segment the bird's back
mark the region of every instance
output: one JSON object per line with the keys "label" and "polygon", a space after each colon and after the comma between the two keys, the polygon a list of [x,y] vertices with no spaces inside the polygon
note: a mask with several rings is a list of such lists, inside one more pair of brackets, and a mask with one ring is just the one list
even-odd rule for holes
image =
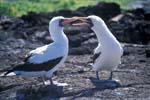
{"label": "bird's back", "polygon": [[64,56],[68,53],[68,49],[67,51],[68,48],[65,47],[56,43],[53,43],[49,45],[44,47],[43,45],[43,49],[41,46],[40,48],[35,50],[35,52],[38,52],[36,54],[29,58],[29,62],[34,63],[41,63],[47,61],[51,59],[53,59]]}

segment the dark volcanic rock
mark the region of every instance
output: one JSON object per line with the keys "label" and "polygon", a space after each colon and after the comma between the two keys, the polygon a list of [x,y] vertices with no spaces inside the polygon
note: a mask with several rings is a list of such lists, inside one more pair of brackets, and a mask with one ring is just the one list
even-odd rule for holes
{"label": "dark volcanic rock", "polygon": [[91,54],[92,53],[92,49],[91,48],[86,46],[81,46],[83,47],[70,48],[69,51],[70,51],[69,54],[74,55],[78,55]]}
{"label": "dark volcanic rock", "polygon": [[56,15],[59,16],[69,17],[78,16],[82,16],[80,17],[85,16],[85,14],[79,11],[75,11],[64,9],[65,10],[61,10],[57,11],[55,17]]}
{"label": "dark volcanic rock", "polygon": [[[106,3],[102,2],[95,5],[94,6],[82,7],[80,8],[75,11],[69,10],[61,10],[56,12],[46,13],[42,12],[40,13],[30,12],[26,15],[24,15],[14,22],[13,20],[3,20],[3,21],[0,25],[4,31],[5,30],[12,31],[12,32],[16,38],[20,38],[27,39],[33,41],[41,41],[44,43],[50,43],[51,41],[49,37],[48,36],[48,24],[50,19],[55,16],[63,16],[67,17],[78,16],[86,16],[94,14],[99,16],[103,18],[107,23],[107,20],[114,16],[115,16],[121,12],[120,9],[119,5],[118,5],[114,3]],[[76,46],[76,47],[81,45],[81,43],[91,37],[89,37],[85,39],[84,34],[78,35],[76,35],[84,32],[87,33],[92,32],[90,28],[75,28],[71,27],[70,29],[69,27],[64,29],[65,33],[69,36],[70,42],[70,46]],[[129,30],[131,31],[129,32],[126,33],[131,33],[136,35],[132,35],[134,38],[130,38],[127,40],[123,40],[124,41],[129,41],[133,42],[137,40],[139,40],[134,36],[139,36],[135,33],[137,32],[132,33],[132,30],[135,30],[133,29],[128,29],[131,27],[127,28],[126,27],[126,31],[130,31]],[[44,35],[41,37],[38,36],[37,33],[41,32],[41,34],[46,31],[46,35]],[[148,41],[144,39],[147,38],[147,34],[145,37],[143,34],[143,41]],[[122,39],[117,35],[116,36],[122,41]],[[119,33],[115,32],[113,33],[118,34]],[[74,34],[77,36],[72,36],[70,35],[75,35]],[[122,36],[125,36],[121,34],[119,34]],[[111,26],[112,28],[113,30],[113,26]],[[149,30],[145,30],[143,31],[147,31]],[[7,23],[10,22],[9,24]],[[117,26],[116,24],[115,26]],[[148,27],[147,25],[146,27]],[[45,36],[45,38],[43,37]],[[131,34],[130,36],[131,37]]]}
{"label": "dark volcanic rock", "polygon": [[94,33],[82,33],[75,35],[71,35],[67,34],[69,39],[70,44],[69,42],[70,46],[71,47],[77,47],[81,46],[82,43],[90,39],[91,38],[95,38],[96,37]]}
{"label": "dark volcanic rock", "polygon": [[30,12],[26,15],[21,16],[23,17],[19,17],[23,20],[25,21],[23,22],[26,22],[30,24],[31,24],[31,26],[41,25],[48,24],[49,20],[53,17],[48,15],[50,14],[46,13],[41,12],[41,13]]}
{"label": "dark volcanic rock", "polygon": [[91,15],[96,15],[102,17],[102,19],[106,20],[105,21],[121,13],[120,6],[115,3],[108,3],[102,2],[98,3],[98,4],[94,6],[82,7],[76,10],[79,11],[85,14],[86,16]]}
{"label": "dark volcanic rock", "polygon": [[128,11],[122,15],[122,16],[119,20],[114,22],[115,21],[112,21],[108,22],[108,24],[112,32],[120,41],[124,42],[135,43],[148,44],[148,43],[150,40],[150,28],[149,30],[150,25],[149,21],[146,17],[145,19],[145,13],[143,9],[134,9],[136,10]]}
{"label": "dark volcanic rock", "polygon": [[[124,42],[133,43],[144,44],[148,44],[150,41],[150,29],[149,16],[150,14],[143,9],[142,8],[128,11],[124,11],[124,13],[120,14],[121,12],[119,5],[118,5],[114,3],[107,3],[101,2],[97,4],[92,6],[85,7],[81,7],[78,9],[74,11],[66,9],[48,13],[41,12],[41,13],[30,12],[26,15],[24,15],[19,18],[10,18],[6,16],[0,16],[0,34],[1,32],[0,36],[0,40],[4,40],[12,36],[18,39],[22,39],[27,40],[31,42],[36,42],[40,43],[47,44],[52,42],[51,38],[49,35],[48,24],[51,18],[55,16],[63,16],[67,17],[78,16],[86,16],[95,14],[103,18],[105,21],[112,33],[116,36],[119,41]],[[75,54],[75,51],[81,52],[76,54],[81,54],[84,52],[89,53],[93,52],[88,48],[91,47],[93,48],[97,46],[92,44],[94,44],[94,42],[90,44],[86,47],[85,44],[83,45],[84,42],[88,41],[92,38],[96,39],[95,33],[91,35],[92,31],[93,32],[89,27],[85,28],[79,27],[65,27],[64,31],[67,35],[69,39],[69,44],[70,48],[74,48],[70,52],[71,54]],[[116,21],[108,20],[114,16],[118,15],[118,20]]]}
{"label": "dark volcanic rock", "polygon": [[146,56],[148,58],[150,58],[150,48],[145,50]]}

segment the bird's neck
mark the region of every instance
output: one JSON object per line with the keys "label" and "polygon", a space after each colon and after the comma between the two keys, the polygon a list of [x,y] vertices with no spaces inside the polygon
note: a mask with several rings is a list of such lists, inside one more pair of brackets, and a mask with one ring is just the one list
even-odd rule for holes
{"label": "bird's neck", "polygon": [[99,43],[102,45],[105,44],[103,45],[111,44],[115,43],[114,44],[118,41],[116,39],[113,35],[105,24],[105,23],[102,25],[96,25],[98,26],[102,26],[100,27],[93,28],[94,31],[97,37]]}
{"label": "bird's neck", "polygon": [[63,29],[57,29],[54,31],[49,32],[51,33],[51,37],[55,43],[57,43],[63,45],[68,45],[68,39],[64,32],[63,33]]}

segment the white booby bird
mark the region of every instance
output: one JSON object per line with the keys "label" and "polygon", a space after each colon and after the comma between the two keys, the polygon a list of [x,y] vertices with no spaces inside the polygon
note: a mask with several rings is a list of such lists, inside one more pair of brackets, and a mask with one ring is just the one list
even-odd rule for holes
{"label": "white booby bird", "polygon": [[52,38],[54,42],[50,44],[43,46],[31,51],[26,57],[23,64],[18,65],[11,70],[7,71],[5,74],[5,76],[10,75],[8,74],[14,73],[15,75],[32,76],[37,76],[50,78],[50,81],[52,85],[53,83],[51,78],[53,74],[53,72],[54,72],[63,64],[66,59],[68,55],[68,39],[64,33],[63,30],[64,26],[71,23],[72,22],[76,20],[72,18],[65,18],[61,16],[57,16],[59,17],[54,17],[49,23],[49,30],[51,37]]}
{"label": "white booby bird", "polygon": [[[100,17],[93,15],[86,17],[79,17],[77,18],[87,23],[89,25],[86,25],[91,27],[91,28],[95,33],[97,37],[98,41],[98,45],[94,50],[93,64],[92,65],[93,69],[96,71],[96,75],[97,79],[100,79],[99,74],[98,76],[98,71],[102,70],[106,70],[111,72],[110,75],[109,80],[112,80],[113,70],[115,70],[117,67],[121,62],[121,57],[123,53],[123,49],[121,45],[118,41],[110,31],[103,20]],[[79,24],[75,24],[73,25],[77,25]]]}

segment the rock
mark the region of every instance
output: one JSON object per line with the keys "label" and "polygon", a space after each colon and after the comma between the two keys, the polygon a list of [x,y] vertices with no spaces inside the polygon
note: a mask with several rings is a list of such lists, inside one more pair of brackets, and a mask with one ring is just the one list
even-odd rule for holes
{"label": "rock", "polygon": [[90,47],[84,46],[79,46],[81,47],[71,48],[69,50],[69,54],[74,55],[78,55],[91,54],[92,53],[92,49]]}
{"label": "rock", "polygon": [[122,14],[120,14],[110,19],[110,21],[119,22],[122,18],[124,15]]}
{"label": "rock", "polygon": [[138,61],[140,62],[145,62],[145,60],[143,59],[141,60]]}
{"label": "rock", "polygon": [[23,26],[25,24],[23,20],[19,19],[17,19],[16,18],[15,23],[12,24],[9,28],[9,30],[16,30]]}
{"label": "rock", "polygon": [[[119,5],[114,3],[108,3],[102,2],[98,3],[98,4],[94,6],[82,7],[76,10],[81,12],[85,14],[87,15],[85,16],[92,15],[96,15],[102,17],[102,19],[106,20],[105,21],[121,13],[120,6]],[[109,16],[106,16],[107,15]]]}
{"label": "rock", "polygon": [[[150,48],[145,45],[141,45],[125,44],[124,46],[124,50],[130,52],[127,56],[123,56],[122,59],[122,64],[119,65],[117,69],[113,72],[113,80],[106,80],[98,81],[93,77],[95,77],[95,73],[96,72],[91,69],[92,68],[87,66],[88,61],[90,61],[93,55],[84,54],[83,52],[83,55],[69,55],[67,60],[64,65],[58,69],[58,74],[52,78],[54,81],[58,81],[60,83],[66,83],[69,85],[65,86],[46,86],[42,85],[41,79],[36,77],[28,77],[18,76],[4,77],[0,77],[0,99],[3,100],[16,100],[14,99],[23,100],[51,100],[56,99],[67,100],[71,100],[75,99],[80,100],[91,100],[91,99],[95,100],[100,97],[100,98],[116,100],[122,100],[122,98],[132,99],[135,98],[136,100],[141,99],[149,99],[150,87],[150,79],[149,74],[150,76],[150,70],[149,66],[150,60],[145,57],[145,53],[139,54],[139,52],[145,52],[146,49]],[[11,62],[15,60],[18,61],[20,60],[14,57],[18,56],[23,54],[16,54],[13,56],[7,56],[7,53],[11,51],[13,49],[13,50],[17,50],[18,48],[12,48],[11,45],[2,41],[1,43],[0,41],[0,48],[4,47],[4,51],[0,49],[0,61],[1,65],[6,68],[7,63],[10,67]],[[107,79],[109,74],[109,72],[105,71],[100,71],[101,77],[103,79]],[[33,43],[28,41],[28,45],[36,46],[39,43]],[[25,47],[18,50],[24,50],[29,51],[29,47]],[[8,46],[11,48],[10,51],[6,48]],[[16,42],[12,40],[14,39],[8,41],[12,42]],[[6,64],[5,60],[9,60]],[[0,76],[2,71],[1,69]],[[30,50],[32,49],[34,48],[30,48]],[[141,62],[138,61],[143,61]]]}
{"label": "rock", "polygon": [[41,39],[42,38],[46,35],[46,31],[42,32],[37,31],[35,34],[36,37]]}
{"label": "rock", "polygon": [[52,42],[53,42],[53,41],[50,36],[50,35],[47,31],[39,32],[37,31],[35,34],[35,36],[38,40],[43,42],[44,44],[48,44]]}
{"label": "rock", "polygon": [[77,47],[81,46],[81,44],[83,40],[82,38],[77,35],[75,36],[70,36],[68,37],[69,41],[69,46],[72,47]]}
{"label": "rock", "polygon": [[91,33],[82,33],[75,35],[71,35],[67,34],[69,39],[69,43],[71,47],[77,47],[81,46],[81,44],[90,39],[94,37],[95,38],[96,37],[95,34]]}
{"label": "rock", "polygon": [[92,33],[93,31],[88,27],[77,27],[67,26],[69,27],[65,27],[64,32],[68,35],[76,35],[82,33]]}
{"label": "rock", "polygon": [[146,49],[145,51],[147,59],[148,58],[150,58],[150,49]]}
{"label": "rock", "polygon": [[80,17],[85,16],[84,13],[78,11],[74,11],[67,9],[62,9],[64,10],[60,10],[56,12],[56,15],[59,16],[69,17],[78,16],[82,16]]}
{"label": "rock", "polygon": [[20,17],[22,20],[26,22],[31,24],[32,25],[36,25],[34,26],[39,25],[48,24],[49,20],[50,20],[49,17],[48,13],[43,13],[43,12],[38,14],[34,12],[30,12],[26,15],[24,15]]}
{"label": "rock", "polygon": [[127,51],[124,51],[123,54],[123,56],[129,55],[131,53]]}
{"label": "rock", "polygon": [[[78,9],[74,11],[66,9],[64,10],[60,10],[55,12],[47,13],[42,12],[40,13],[30,12],[26,15],[24,15],[21,17],[17,19],[13,20],[9,18],[5,17],[1,17],[1,22],[0,27],[4,32],[6,30],[14,35],[14,37],[19,38],[28,39],[32,41],[37,41],[39,40],[46,44],[51,42],[50,38],[48,36],[48,24],[51,18],[55,16],[59,16],[59,15],[67,17],[78,16],[86,16],[94,14],[99,16],[103,18],[111,31],[117,38],[118,40],[122,42],[135,43],[144,44],[148,44],[148,43],[150,39],[149,32],[150,34],[149,26],[150,26],[148,22],[150,14],[143,9],[141,8],[124,12],[125,13],[120,14],[121,12],[119,5],[118,5],[114,3],[107,3],[101,2],[97,4],[97,5],[85,7],[81,7]],[[81,44],[81,42],[85,42],[85,38],[83,36],[79,36],[77,39],[78,36],[77,34],[84,33],[90,33],[93,31],[89,28],[71,27],[65,27],[64,32],[71,38],[71,35],[77,35],[77,37],[73,36],[73,37],[77,38],[75,39],[70,39],[71,42],[70,46],[77,46]],[[37,37],[36,34],[37,31],[46,31],[47,36],[46,34],[41,38]],[[77,44],[73,41],[77,41],[75,40],[79,40]],[[113,17],[113,21],[108,19],[110,19]],[[5,38],[5,34],[1,39],[2,41],[2,38]],[[118,15],[119,16],[115,17],[114,16]],[[85,36],[87,35],[81,34]]]}
{"label": "rock", "polygon": [[150,13],[150,7],[149,9],[150,3],[150,1],[148,0],[136,0],[132,2],[129,4],[129,7],[131,7],[131,9],[135,9],[140,8],[144,9],[146,13],[147,12]]}
{"label": "rock", "polygon": [[14,35],[13,34],[12,32],[7,33],[9,32],[4,31],[0,31],[0,41],[4,41],[8,38]]}
{"label": "rock", "polygon": [[13,20],[7,16],[4,15],[0,15],[0,26],[1,28],[0,29],[6,30],[13,24]]}
{"label": "rock", "polygon": [[[147,58],[150,58],[150,51],[148,45],[138,45],[141,44],[145,44],[150,43],[149,13],[141,8],[128,11],[124,11],[120,16],[115,17],[116,19],[112,21],[108,20],[120,13],[120,9],[118,5],[113,3],[98,3],[97,5],[85,7],[82,7],[75,11],[69,10],[61,10],[56,12],[46,13],[37,13],[31,12],[19,18],[13,19],[5,17],[0,17],[0,22],[3,22],[0,25],[0,43],[0,75],[8,68],[10,68],[17,64],[22,63],[25,55],[30,51],[36,48],[52,42],[52,40],[49,35],[48,26],[49,20],[53,17],[58,15],[67,16],[87,16],[93,14],[95,14],[102,17],[105,21],[112,33],[116,36],[119,41],[131,43],[139,43],[135,45],[133,44],[124,44],[124,55],[122,58],[122,62],[114,72],[113,79],[120,81],[103,81],[102,83],[90,81],[91,77],[95,77],[95,72],[91,68],[87,66],[92,59],[93,53],[92,55],[94,49],[97,45],[97,40],[95,35],[90,28],[70,27],[65,27],[65,32],[69,39],[69,54],[68,58],[64,65],[59,69],[57,74],[52,79],[60,82],[69,84],[68,86],[60,87],[55,87],[39,86],[41,83],[38,78],[27,78],[19,76],[5,77],[0,77],[0,100],[12,100],[16,99],[20,100],[29,100],[35,99],[42,100],[57,99],[68,100],[77,99],[94,100],[100,97],[100,98],[116,100],[129,99],[141,99],[145,100],[150,98],[150,84],[150,73],[149,75],[150,70],[149,66],[150,60]],[[101,77],[106,79],[108,72],[105,73],[101,72]],[[5,24],[5,19],[7,20]]]}
{"label": "rock", "polygon": [[17,90],[16,97],[17,99],[20,100],[25,99],[23,98],[30,99],[38,99],[44,97],[54,98],[59,97],[62,95],[63,95],[62,88],[63,90],[63,87],[59,87],[54,85],[53,86],[49,85],[47,86],[30,86],[24,87],[24,88],[19,90],[18,92]]}
{"label": "rock", "polygon": [[150,34],[149,36],[150,31],[149,28],[150,24],[149,23],[148,24],[146,19],[144,16],[145,13],[143,9],[134,9],[136,10],[128,11],[122,15],[121,14],[121,18],[119,18],[118,22],[116,21],[111,21],[108,23],[109,27],[113,34],[117,37],[119,41],[131,43],[146,44],[150,41]]}
{"label": "rock", "polygon": [[144,13],[144,20],[150,21],[150,13]]}

